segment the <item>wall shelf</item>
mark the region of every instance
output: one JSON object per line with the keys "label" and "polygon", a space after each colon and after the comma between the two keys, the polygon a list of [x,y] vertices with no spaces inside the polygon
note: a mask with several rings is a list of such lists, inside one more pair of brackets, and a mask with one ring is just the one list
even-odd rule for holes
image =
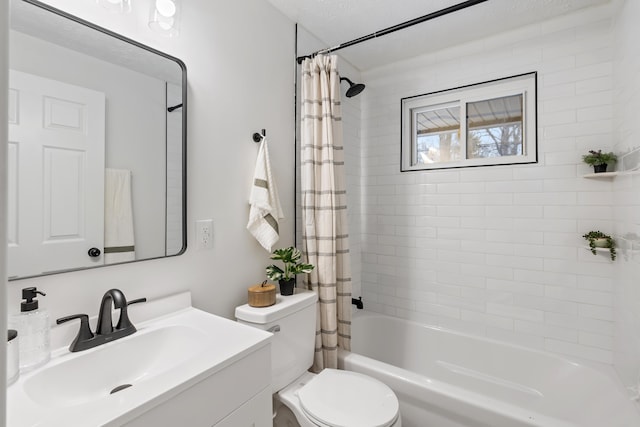
{"label": "wall shelf", "polygon": [[605,172],[601,173],[595,173],[587,174],[583,175],[583,178],[592,179],[612,179],[616,177],[621,173],[619,172]]}
{"label": "wall shelf", "polygon": [[[608,248],[604,248],[596,247],[595,249],[597,253],[601,253],[599,252],[610,254],[610,249]],[[591,251],[591,248],[588,246],[583,246],[585,250]]]}
{"label": "wall shelf", "polygon": [[[597,247],[595,248],[596,254],[593,255],[601,255],[605,256],[610,259],[611,259],[611,255],[610,250],[609,248],[605,248]],[[588,246],[583,246],[584,249],[590,252],[591,252],[591,248],[587,245]],[[616,259],[619,254],[619,252],[616,256]],[[613,261],[615,260],[610,260]]]}
{"label": "wall shelf", "polygon": [[619,176],[623,176],[640,174],[640,170],[634,170],[632,171],[619,171],[611,172],[595,173],[587,174],[583,175],[583,178],[592,179],[613,179]]}

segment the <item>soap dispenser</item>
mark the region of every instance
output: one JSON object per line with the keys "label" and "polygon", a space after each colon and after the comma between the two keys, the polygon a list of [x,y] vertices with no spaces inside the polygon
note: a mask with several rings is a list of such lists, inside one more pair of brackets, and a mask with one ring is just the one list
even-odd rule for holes
{"label": "soap dispenser", "polygon": [[20,313],[13,316],[10,320],[11,327],[17,331],[20,338],[19,345],[19,358],[21,371],[27,371],[38,367],[44,364],[50,360],[50,328],[49,317],[47,311],[43,309],[39,309],[39,302],[36,298],[38,294],[45,296],[46,294],[38,290],[34,287],[22,288],[22,297],[24,301],[21,302]]}

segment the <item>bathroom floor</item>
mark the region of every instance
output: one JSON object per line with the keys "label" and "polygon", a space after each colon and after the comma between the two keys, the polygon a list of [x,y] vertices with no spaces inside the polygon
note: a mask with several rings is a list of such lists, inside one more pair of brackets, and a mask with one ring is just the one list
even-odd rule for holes
{"label": "bathroom floor", "polygon": [[[278,405],[277,409],[277,414],[273,421],[273,427],[301,427],[297,421],[295,416],[289,408],[283,405]],[[275,402],[274,405],[277,405]]]}

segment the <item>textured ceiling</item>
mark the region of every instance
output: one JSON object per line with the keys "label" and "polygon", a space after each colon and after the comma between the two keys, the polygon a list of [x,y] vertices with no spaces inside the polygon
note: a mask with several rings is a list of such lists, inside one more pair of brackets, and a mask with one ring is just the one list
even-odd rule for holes
{"label": "textured ceiling", "polygon": [[[611,0],[489,0],[464,10],[426,22],[399,32],[343,50],[339,53],[360,70],[366,70],[405,58],[445,48],[545,20],[583,8],[605,3]],[[462,0],[267,0],[290,18],[318,38],[328,47],[337,45],[462,2]],[[303,51],[301,46],[300,54],[312,53]]]}

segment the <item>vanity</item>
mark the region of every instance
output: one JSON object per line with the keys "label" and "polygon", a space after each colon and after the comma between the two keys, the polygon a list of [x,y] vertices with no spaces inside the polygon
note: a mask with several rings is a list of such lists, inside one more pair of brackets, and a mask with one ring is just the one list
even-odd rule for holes
{"label": "vanity", "polygon": [[193,308],[189,291],[129,307],[129,315],[138,330],[134,334],[87,350],[70,352],[68,347],[77,331],[78,324],[63,324],[52,329],[52,359],[46,365],[24,374],[7,389],[8,425],[12,427],[48,426],[53,427],[129,426],[133,427],[166,426],[211,427],[271,426],[272,410],[270,376],[271,357],[269,333]]}

